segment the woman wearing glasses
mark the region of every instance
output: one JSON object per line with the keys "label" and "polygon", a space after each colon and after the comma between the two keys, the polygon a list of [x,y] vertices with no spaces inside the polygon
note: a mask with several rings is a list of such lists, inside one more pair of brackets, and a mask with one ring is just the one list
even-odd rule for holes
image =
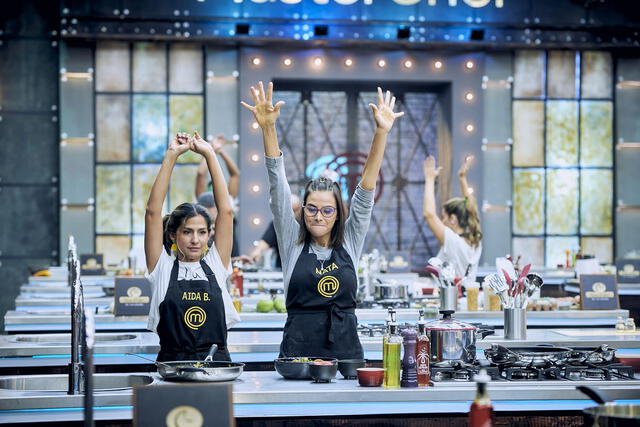
{"label": "woman wearing glasses", "polygon": [[395,119],[404,114],[393,112],[395,98],[387,91],[385,96],[378,87],[378,105],[370,104],[376,124],[376,129],[361,180],[353,195],[348,219],[338,183],[326,178],[314,179],[306,185],[303,200],[302,222],[298,223],[291,207],[291,195],[276,132],[276,123],[283,101],[272,104],[273,86],[270,82],[266,92],[261,81],[258,88],[251,87],[251,95],[256,105],[241,104],[253,113],[262,130],[266,161],[270,184],[271,207],[283,266],[284,284],[288,316],[280,349],[280,356],[323,356],[343,359],[364,357],[357,333],[357,320],[355,315],[357,284],[357,265],[370,221],[376,182],[383,158],[387,137]]}

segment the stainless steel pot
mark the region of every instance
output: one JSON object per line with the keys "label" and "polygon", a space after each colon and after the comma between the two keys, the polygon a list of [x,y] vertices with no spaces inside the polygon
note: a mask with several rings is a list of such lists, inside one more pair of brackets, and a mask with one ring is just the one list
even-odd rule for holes
{"label": "stainless steel pot", "polygon": [[452,317],[454,310],[440,310],[444,318],[426,323],[426,331],[430,340],[431,352],[431,364],[435,366],[451,366],[451,364],[461,361],[467,363],[473,363],[476,358],[476,340],[478,335],[481,339],[495,331],[489,330],[480,330],[474,325],[457,320]]}
{"label": "stainless steel pot", "polygon": [[596,407],[587,408],[583,410],[585,426],[602,427],[628,427],[640,425],[640,405],[624,404],[617,404],[612,402],[599,390],[592,387],[584,386],[578,386],[577,390],[583,392],[600,405]]}
{"label": "stainless steel pot", "polygon": [[374,286],[374,295],[376,300],[403,299],[407,298],[408,290],[408,285],[399,283],[376,283]]}

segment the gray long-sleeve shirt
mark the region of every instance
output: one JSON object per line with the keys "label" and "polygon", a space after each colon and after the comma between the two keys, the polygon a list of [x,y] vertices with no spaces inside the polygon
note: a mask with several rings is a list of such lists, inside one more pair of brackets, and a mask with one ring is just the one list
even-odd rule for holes
{"label": "gray long-sleeve shirt", "polygon": [[[296,221],[291,204],[291,193],[289,184],[286,178],[282,154],[277,158],[265,157],[270,187],[270,206],[273,214],[284,279],[284,290],[286,295],[293,270],[304,245],[297,244],[300,224]],[[358,265],[363,245],[368,229],[374,202],[374,191],[366,191],[358,185],[351,200],[349,216],[345,224],[345,239],[343,246],[353,261],[356,272],[358,271]],[[333,249],[318,246],[312,243],[308,251],[315,253],[320,261],[330,258]]]}

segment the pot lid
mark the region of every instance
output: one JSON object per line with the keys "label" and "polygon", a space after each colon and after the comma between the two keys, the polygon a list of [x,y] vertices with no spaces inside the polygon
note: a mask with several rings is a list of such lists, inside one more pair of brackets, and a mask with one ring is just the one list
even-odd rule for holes
{"label": "pot lid", "polygon": [[443,316],[443,318],[426,323],[426,330],[460,331],[473,331],[477,330],[477,327],[473,325],[453,318],[452,316],[454,312],[453,310],[441,310],[440,312]]}

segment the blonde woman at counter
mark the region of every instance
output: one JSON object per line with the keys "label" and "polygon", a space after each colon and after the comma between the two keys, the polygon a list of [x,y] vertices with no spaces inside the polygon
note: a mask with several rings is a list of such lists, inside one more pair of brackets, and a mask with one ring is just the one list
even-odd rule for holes
{"label": "blonde woman at counter", "polygon": [[279,146],[276,124],[283,101],[272,104],[273,84],[269,83],[267,93],[261,81],[258,88],[251,87],[251,94],[255,105],[241,104],[253,113],[262,130],[271,197],[270,203],[282,262],[286,297],[287,318],[279,356],[324,356],[342,359],[363,358],[363,350],[357,334],[357,319],[355,314],[357,285],[357,265],[370,222],[376,182],[382,162],[388,134],[397,118],[404,113],[394,113],[395,98],[387,91],[385,96],[378,87],[378,105],[370,104],[376,125],[376,130],[360,181],[352,197],[348,219],[339,184],[328,178],[318,178],[307,183],[302,201],[302,219],[297,223],[292,207],[290,187],[285,175],[284,158]]}
{"label": "blonde woman at counter", "polygon": [[[182,133],[178,134],[170,144],[150,194],[145,217],[145,251],[147,267],[152,288],[152,299],[147,328],[158,333],[160,340],[159,361],[203,360],[214,343],[219,346],[213,360],[231,360],[227,348],[227,330],[240,320],[225,285],[229,271],[233,237],[233,211],[223,173],[213,148],[196,132],[194,136]],[[218,211],[215,223],[215,244],[209,249],[208,244],[212,220],[205,208],[195,203],[184,203],[175,208],[172,213],[162,218],[162,207],[165,200],[172,172],[178,158],[190,149],[205,158],[213,185],[213,192]]]}
{"label": "blonde woman at counter", "polygon": [[447,201],[442,208],[441,217],[437,214],[435,194],[435,181],[442,168],[437,166],[434,156],[429,156],[423,163],[425,179],[424,201],[423,214],[429,226],[442,246],[436,257],[450,263],[455,269],[456,276],[463,278],[465,283],[474,283],[482,249],[481,241],[482,235],[476,200],[467,182],[467,174],[473,160],[474,156],[467,156],[458,172],[459,179],[463,197],[456,197]]}

